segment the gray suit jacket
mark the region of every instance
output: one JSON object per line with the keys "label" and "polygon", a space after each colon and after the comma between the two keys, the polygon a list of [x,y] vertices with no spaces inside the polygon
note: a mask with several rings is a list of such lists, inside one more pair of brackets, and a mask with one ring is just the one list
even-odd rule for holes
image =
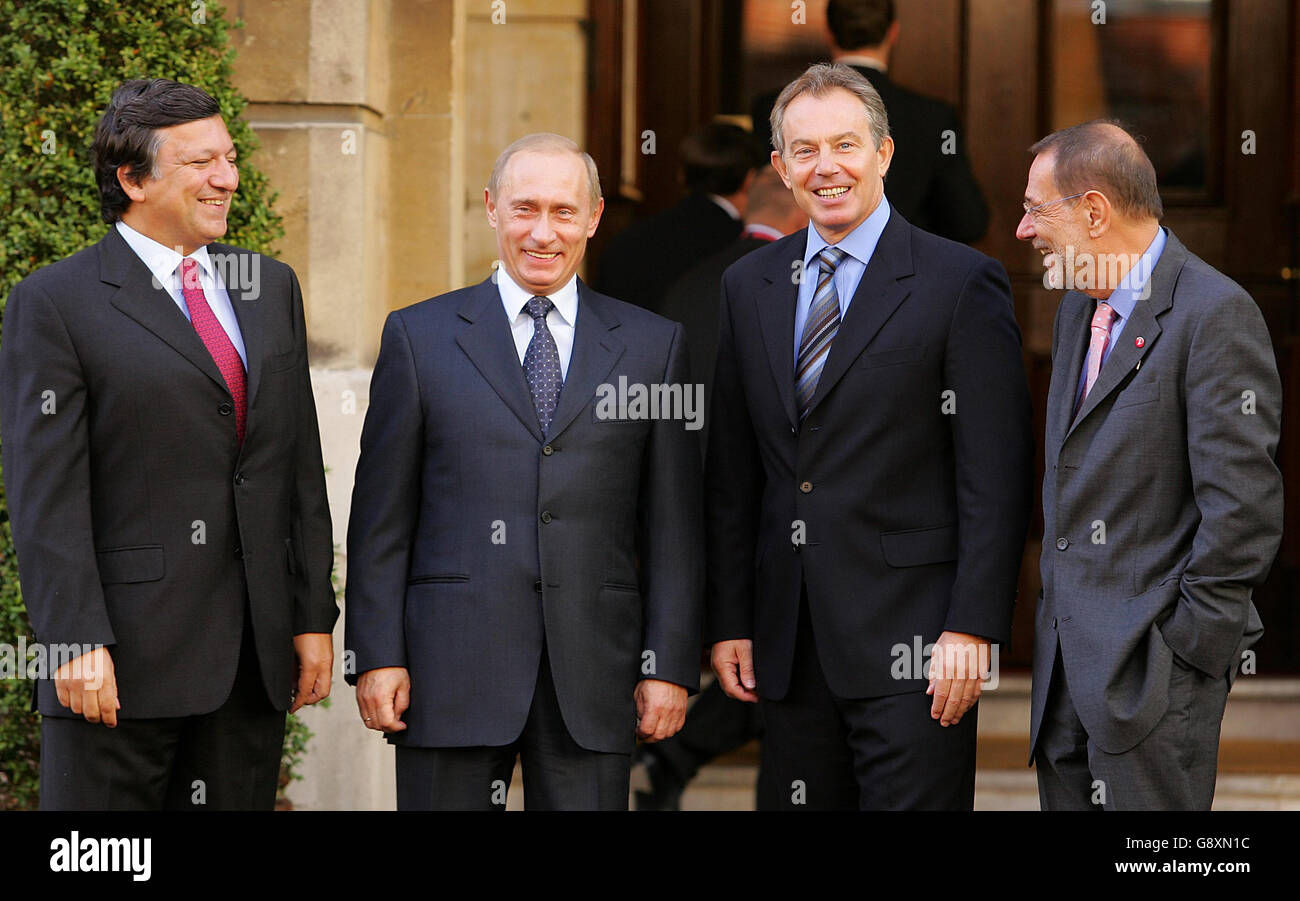
{"label": "gray suit jacket", "polygon": [[1139,744],[1166,712],[1173,655],[1207,674],[1233,680],[1243,653],[1263,632],[1251,598],[1253,587],[1264,579],[1279,547],[1282,524],[1282,484],[1273,456],[1279,439],[1281,390],[1270,337],[1259,309],[1244,289],[1193,255],[1172,234],[1152,275],[1149,296],[1138,303],[1077,417],[1071,416],[1077,384],[1086,353],[1094,300],[1073,290],[1064,296],[1056,319],[1045,439],[1043,583],[1036,619],[1030,759],[1041,726],[1058,640],[1075,708],[1091,739],[1104,751],[1118,754]]}
{"label": "gray suit jacket", "polygon": [[549,437],[543,437],[496,285],[488,280],[390,314],[371,386],[349,524],[345,645],[355,659],[347,678],[378,667],[405,666],[412,679],[406,730],[391,737],[395,743],[420,747],[502,746],[518,739],[527,718],[545,645],[565,726],[578,744],[590,750],[630,753],[635,741],[634,687],[641,677],[698,687],[703,578],[699,439],[677,419],[606,418],[597,404],[600,385],[687,383],[688,363],[682,326],[579,285],[579,305],[572,356]]}

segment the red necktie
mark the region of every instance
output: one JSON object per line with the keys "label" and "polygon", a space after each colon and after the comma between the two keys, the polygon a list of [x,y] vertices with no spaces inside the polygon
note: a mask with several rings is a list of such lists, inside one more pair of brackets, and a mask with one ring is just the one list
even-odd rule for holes
{"label": "red necktie", "polygon": [[212,357],[223,377],[233,399],[236,417],[236,432],[240,445],[244,441],[247,411],[246,378],[243,362],[226,332],[211,310],[199,280],[199,269],[195,260],[187,257],[182,261],[182,294],[189,311],[192,324]]}

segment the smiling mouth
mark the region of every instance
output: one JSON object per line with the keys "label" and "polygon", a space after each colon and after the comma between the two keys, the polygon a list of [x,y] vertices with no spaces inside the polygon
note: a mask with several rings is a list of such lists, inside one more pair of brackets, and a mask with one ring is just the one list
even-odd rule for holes
{"label": "smiling mouth", "polygon": [[206,205],[220,207],[224,207],[226,202],[224,199],[201,199],[199,202]]}
{"label": "smiling mouth", "polygon": [[849,191],[849,187],[844,186],[821,188],[814,190],[815,194],[820,197],[830,199],[841,196]]}
{"label": "smiling mouth", "polygon": [[552,252],[544,253],[525,249],[523,252],[533,258],[542,261],[549,261],[554,259],[559,256],[559,252]]}

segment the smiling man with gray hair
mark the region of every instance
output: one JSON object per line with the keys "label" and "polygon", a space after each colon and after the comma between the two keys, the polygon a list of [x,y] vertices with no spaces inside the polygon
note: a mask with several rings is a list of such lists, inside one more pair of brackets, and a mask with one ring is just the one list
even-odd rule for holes
{"label": "smiling man with gray hair", "polygon": [[1279,438],[1281,391],[1269,333],[1259,309],[1246,291],[1193,254],[1165,227],[1154,167],[1137,141],[1115,122],[1093,121],[1059,131],[1035,143],[1017,236],[1042,253],[1050,287],[1065,288],[1054,326],[1053,370],[1046,415],[1042,581],[1035,628],[1031,750],[1043,809],[1209,809],[1214,795],[1220,725],[1228,692],[1245,652],[1263,633],[1251,590],[1264,579],[1279,547],[1282,525],[1282,482],[1274,457]]}

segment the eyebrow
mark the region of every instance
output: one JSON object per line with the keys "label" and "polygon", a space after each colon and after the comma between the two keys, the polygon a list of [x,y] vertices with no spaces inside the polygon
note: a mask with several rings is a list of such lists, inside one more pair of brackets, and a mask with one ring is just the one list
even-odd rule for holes
{"label": "eyebrow", "polygon": [[[861,142],[861,138],[855,131],[849,131],[835,135],[828,139],[830,143],[834,143],[846,138],[852,138]],[[805,138],[795,138],[790,141],[792,146],[800,144],[815,145],[817,142],[811,139]]]}

